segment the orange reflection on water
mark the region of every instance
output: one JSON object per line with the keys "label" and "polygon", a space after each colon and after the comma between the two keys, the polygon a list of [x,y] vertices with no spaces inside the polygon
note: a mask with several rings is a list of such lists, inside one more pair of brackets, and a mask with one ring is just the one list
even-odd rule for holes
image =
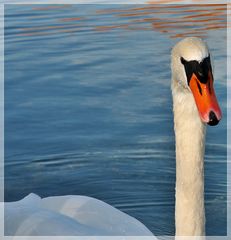
{"label": "orange reflection on water", "polygon": [[77,17],[72,17],[70,18],[63,18],[58,21],[63,22],[67,22],[78,21],[83,20],[83,18]]}
{"label": "orange reflection on water", "polygon": [[[60,32],[75,32],[79,31],[81,25],[81,30],[98,31],[113,31],[117,29],[151,31],[157,31],[166,35],[171,38],[176,38],[190,36],[206,37],[209,31],[228,28],[226,20],[227,16],[226,14],[227,6],[224,4],[180,4],[176,5],[158,4],[150,4],[148,5],[125,6],[119,5],[114,5],[110,8],[93,11],[91,9],[91,14],[82,17],[78,16],[78,11],[73,11],[72,15],[62,15],[58,14],[54,16],[52,15],[54,11],[71,6],[72,5],[50,5],[43,7],[34,7],[32,9],[42,14],[35,15],[35,19],[30,19],[36,22],[38,17],[45,20],[51,16],[52,22],[44,26],[45,21],[41,21],[41,25],[35,24],[37,26],[31,27],[25,27],[20,29],[21,32],[17,35],[25,36],[58,34]],[[91,19],[90,23],[83,20]],[[49,15],[43,15],[44,10]],[[157,0],[163,4],[164,0]],[[167,2],[171,2],[171,0],[166,0]],[[93,20],[95,16],[97,20]]]}
{"label": "orange reflection on water", "polygon": [[[114,17],[121,18],[127,18],[128,25],[133,27],[132,29],[140,28],[140,24],[145,29],[150,30],[154,30],[159,32],[168,34],[170,38],[174,38],[190,36],[207,37],[208,31],[213,30],[223,29],[227,28],[226,16],[227,6],[224,4],[201,4],[179,5],[158,5],[156,0],[154,4],[150,4],[150,5],[122,10],[110,9],[98,11],[99,14],[113,14]],[[119,28],[121,27],[115,24],[116,25],[110,27],[106,26],[96,27],[97,30],[105,30]],[[162,3],[167,2],[173,2],[169,0],[164,1],[158,1]]]}

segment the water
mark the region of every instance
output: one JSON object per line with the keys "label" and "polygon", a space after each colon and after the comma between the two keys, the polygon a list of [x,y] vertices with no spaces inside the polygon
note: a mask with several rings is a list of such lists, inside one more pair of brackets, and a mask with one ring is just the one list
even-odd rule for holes
{"label": "water", "polygon": [[5,10],[5,201],[19,200],[33,191],[41,196],[74,194],[91,196],[102,200],[135,217],[145,224],[156,235],[174,235],[174,210],[175,162],[172,105],[170,86],[170,48],[181,38],[187,36],[201,36],[207,41],[214,59],[215,68],[214,72],[216,93],[223,112],[223,120],[217,127],[208,127],[206,147],[205,168],[206,226],[207,235],[226,235],[226,130],[226,19],[224,6],[204,6],[128,5],[6,5]]}

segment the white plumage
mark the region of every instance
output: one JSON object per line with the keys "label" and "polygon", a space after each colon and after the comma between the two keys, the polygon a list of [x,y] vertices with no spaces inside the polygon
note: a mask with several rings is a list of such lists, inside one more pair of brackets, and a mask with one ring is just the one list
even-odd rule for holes
{"label": "white plumage", "polygon": [[64,196],[56,196],[44,198],[40,198],[39,195],[31,194],[21,200],[16,202],[5,203],[5,235],[26,236],[70,236],[74,235],[87,236],[137,236],[152,236],[152,233],[140,222],[134,218],[122,212],[106,203],[91,197],[74,195]]}

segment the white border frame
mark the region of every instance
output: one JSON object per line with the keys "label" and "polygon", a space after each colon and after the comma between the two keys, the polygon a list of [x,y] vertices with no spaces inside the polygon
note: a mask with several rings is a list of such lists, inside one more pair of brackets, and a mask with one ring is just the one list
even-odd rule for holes
{"label": "white border frame", "polygon": [[[84,0],[48,0],[45,2],[42,0],[29,1],[31,0],[0,0],[0,52],[1,56],[0,61],[0,136],[0,206],[0,239],[5,240],[76,240],[74,239],[83,240],[94,240],[98,239],[103,240],[110,240],[108,239],[117,240],[153,240],[157,237],[148,237],[134,236],[128,237],[118,236],[114,237],[110,236],[103,237],[103,236],[42,236],[37,237],[33,236],[4,236],[4,161],[4,5],[7,4],[144,4],[148,2],[144,0],[111,0],[110,2],[105,0],[100,1]],[[227,236],[220,236],[215,237],[211,236],[206,237],[207,240],[231,240],[231,158],[230,160],[231,152],[231,122],[228,121],[231,117],[231,69],[229,66],[231,66],[231,2],[228,0],[204,0],[203,2],[199,0],[194,0],[188,1],[183,0],[175,3],[173,2],[170,4],[227,4],[227,23],[230,27],[227,27],[227,121],[227,192]],[[177,237],[177,240],[194,240],[198,237]],[[169,240],[174,239],[174,236],[158,236],[158,239],[164,239]]]}

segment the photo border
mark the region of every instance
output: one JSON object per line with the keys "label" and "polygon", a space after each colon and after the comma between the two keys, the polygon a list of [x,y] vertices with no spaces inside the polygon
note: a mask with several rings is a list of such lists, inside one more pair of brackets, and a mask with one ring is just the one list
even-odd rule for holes
{"label": "photo border", "polygon": [[[187,237],[161,236],[155,237],[137,236],[126,237],[124,236],[90,236],[4,236],[4,5],[9,4],[106,4],[147,4],[147,1],[141,0],[116,0],[106,1],[78,0],[77,1],[71,0],[48,0],[45,2],[42,0],[29,1],[11,0],[0,0],[0,52],[1,56],[0,61],[0,132],[1,136],[0,137],[0,238],[4,240],[72,240],[78,239],[79,240],[96,240],[94,239],[106,240],[110,239],[115,240],[146,240],[163,239],[170,240],[174,239],[181,240],[192,240],[197,239],[194,237]],[[184,1],[185,0],[175,2],[167,3],[163,0],[163,3],[160,3],[160,0],[157,0],[158,4],[226,4],[227,6],[227,75],[227,236],[206,236],[206,240],[228,240],[231,236],[231,158],[230,160],[231,152],[231,123],[228,119],[231,119],[231,69],[229,66],[231,66],[231,4],[229,0],[226,1],[222,0],[212,0],[214,1],[206,0],[202,1],[198,0]]]}

